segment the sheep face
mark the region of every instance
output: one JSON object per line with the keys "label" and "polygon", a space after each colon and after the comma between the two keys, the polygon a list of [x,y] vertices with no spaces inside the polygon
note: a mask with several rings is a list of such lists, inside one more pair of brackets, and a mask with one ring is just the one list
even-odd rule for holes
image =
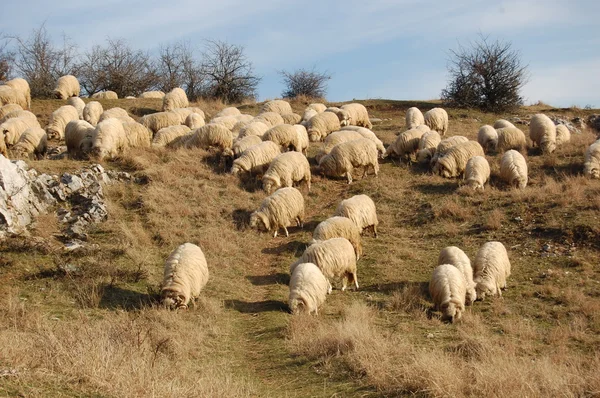
{"label": "sheep face", "polygon": [[337,173],[335,173],[336,168],[335,165],[335,161],[332,156],[328,155],[327,155],[322,158],[320,164],[319,162],[319,167],[324,175],[333,176]]}
{"label": "sheep face", "polygon": [[187,309],[187,306],[185,302],[185,296],[178,294],[174,291],[168,290],[163,290],[162,295],[162,303],[164,307],[171,310],[182,309]]}
{"label": "sheep face", "polygon": [[57,90],[55,90],[54,89],[53,94],[56,99],[65,99],[61,91]]}
{"label": "sheep face", "polygon": [[418,151],[417,156],[417,162],[422,164],[430,162],[430,161],[432,157],[432,153],[430,149],[422,149]]}
{"label": "sheep face", "polygon": [[263,177],[263,189],[266,193],[270,195],[275,189],[279,188],[279,184],[273,179],[269,177]]}
{"label": "sheep face", "polygon": [[80,143],[79,148],[79,149],[82,154],[87,154],[91,152],[92,151],[93,143],[93,138],[91,137],[84,137]]}
{"label": "sheep face", "polygon": [[340,121],[340,125],[343,126],[347,126],[354,122],[351,118],[348,112],[348,111],[341,109],[337,112],[337,115]]}
{"label": "sheep face", "polygon": [[289,305],[291,313],[295,315],[298,314],[307,312],[307,309],[304,302],[300,300],[296,299],[294,299],[290,301]]}
{"label": "sheep face", "polygon": [[471,188],[476,191],[484,191],[484,186],[479,183],[478,181],[474,180],[468,180],[467,182],[467,186],[469,186]]}
{"label": "sheep face", "polygon": [[453,177],[451,171],[443,164],[438,161],[437,165],[436,163],[437,170],[437,174],[445,178],[451,178]]}
{"label": "sheep face", "polygon": [[547,154],[553,153],[556,149],[556,143],[551,141],[547,142],[544,142],[540,144],[540,147],[542,151],[542,153]]}
{"label": "sheep face", "polygon": [[241,169],[239,165],[238,164],[234,164],[231,169],[231,174],[235,175],[239,175],[239,174],[241,171]]}
{"label": "sheep face", "polygon": [[315,142],[319,141],[321,136],[319,132],[314,130],[310,130],[312,131],[308,131],[309,138],[310,142]]}
{"label": "sheep face", "polygon": [[251,214],[250,221],[250,227],[256,229],[260,231],[269,231],[270,229],[270,224],[268,219],[265,214],[261,212],[256,211]]}
{"label": "sheep face", "polygon": [[60,134],[55,128],[51,127],[47,127],[46,130],[47,135],[49,139],[60,139]]}
{"label": "sheep face", "polygon": [[495,286],[492,285],[494,284],[483,282],[478,282],[476,286],[476,298],[478,301],[482,301],[486,299],[484,298],[489,295],[494,295],[496,292]]}
{"label": "sheep face", "polygon": [[109,155],[109,153],[106,149],[99,147],[93,147],[89,153],[90,153],[90,157],[98,161],[102,161],[103,159]]}
{"label": "sheep face", "polygon": [[440,306],[440,310],[442,313],[442,321],[448,322],[452,323],[460,319],[462,315],[462,311],[455,303],[451,302],[447,302]]}
{"label": "sheep face", "polygon": [[520,178],[516,180],[515,179],[514,185],[515,183],[516,188],[520,189],[524,189],[526,186],[528,181],[527,177],[523,177],[525,178]]}
{"label": "sheep face", "polygon": [[594,179],[600,179],[600,165],[598,164],[594,164],[594,162],[585,162],[584,165],[584,174],[587,178]]}

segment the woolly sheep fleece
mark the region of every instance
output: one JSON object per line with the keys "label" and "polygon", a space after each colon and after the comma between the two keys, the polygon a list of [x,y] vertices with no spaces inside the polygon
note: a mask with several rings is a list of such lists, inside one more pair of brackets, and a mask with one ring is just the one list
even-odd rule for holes
{"label": "woolly sheep fleece", "polygon": [[118,95],[116,92],[108,90],[109,91],[104,91],[98,92],[92,95],[91,98],[96,99],[110,100],[114,100],[118,99]]}
{"label": "woolly sheep fleece", "polygon": [[36,127],[41,127],[36,119],[19,117],[17,118],[12,118],[7,120],[0,125],[0,132],[3,136],[3,143],[8,147],[9,147],[17,143],[19,139],[23,132],[29,128]]}
{"label": "woolly sheep fleece", "polygon": [[25,105],[24,109],[31,109],[31,101],[30,88],[29,84],[25,79],[21,78],[17,78],[6,81],[5,85],[11,87],[20,94],[20,98],[24,99]]}
{"label": "woolly sheep fleece", "polygon": [[425,113],[424,118],[424,124],[428,126],[431,130],[435,130],[443,136],[447,132],[449,123],[448,116],[447,112],[441,108],[433,108]]}
{"label": "woolly sheep fleece", "polygon": [[281,187],[291,187],[296,183],[300,184],[303,182],[307,184],[308,191],[310,191],[311,181],[311,176],[310,165],[307,158],[301,153],[297,152],[286,152],[275,157],[271,163],[268,169],[262,177],[263,189],[268,194]]}
{"label": "woolly sheep fleece", "polygon": [[274,112],[280,115],[289,114],[294,113],[289,102],[282,100],[270,100],[272,101],[265,102],[261,108],[260,113],[270,112]]}
{"label": "woolly sheep fleece", "polygon": [[534,146],[539,146],[543,154],[553,153],[556,148],[556,127],[553,121],[547,116],[543,114],[536,114],[531,118],[530,125],[530,136]]}
{"label": "woolly sheep fleece", "polygon": [[128,113],[125,109],[118,107],[114,107],[104,111],[100,116],[99,118],[99,122],[101,122],[109,118],[122,118],[125,120],[130,119],[130,117]]}
{"label": "woolly sheep fleece", "polygon": [[314,263],[302,263],[296,267],[290,278],[288,303],[290,310],[293,314],[305,313],[317,315],[319,307],[325,302],[327,294],[330,292],[330,284],[319,268]]}
{"label": "woolly sheep fleece", "polygon": [[213,118],[223,117],[228,116],[237,116],[241,114],[240,110],[238,108],[234,107],[226,107],[213,116]]}
{"label": "woolly sheep fleece", "polygon": [[133,147],[150,147],[150,135],[147,129],[142,125],[136,122],[130,122],[124,123],[116,118],[110,118],[101,122],[95,127],[94,138],[91,154],[99,160],[109,157],[113,157],[127,149]]}
{"label": "woolly sheep fleece", "polygon": [[468,137],[460,136],[453,136],[442,140],[438,145],[436,149],[435,153],[431,160],[430,165],[431,167],[435,167],[435,164],[437,164],[437,160],[448,152],[449,149],[461,143],[465,143],[469,141]]}
{"label": "woolly sheep fleece", "polygon": [[330,112],[323,112],[311,118],[308,122],[306,126],[310,141],[313,142],[321,141],[331,132],[340,130],[341,128],[340,122],[338,118],[334,113]]}
{"label": "woolly sheep fleece", "polygon": [[289,124],[293,125],[298,124],[302,121],[302,116],[299,115],[295,113],[286,113],[281,115],[283,120],[285,124]]}
{"label": "woolly sheep fleece", "polygon": [[203,116],[197,113],[194,112],[189,114],[186,118],[184,122],[185,125],[191,129],[196,129],[205,125],[206,124]]}
{"label": "woolly sheep fleece", "polygon": [[375,204],[369,196],[361,194],[342,201],[338,206],[334,214],[336,216],[346,217],[353,221],[358,228],[360,229],[361,233],[367,228],[372,228],[374,237],[377,237],[377,231],[378,221]]}
{"label": "woolly sheep fleece", "polygon": [[495,151],[497,147],[498,141],[498,133],[495,128],[489,125],[484,125],[479,129],[477,137],[477,141],[483,148],[485,153],[489,153]]}
{"label": "woolly sheep fleece", "polygon": [[258,210],[252,213],[250,219],[250,227],[268,231],[274,231],[273,237],[277,237],[279,228],[283,228],[287,238],[289,235],[287,228],[295,221],[298,227],[302,227],[304,216],[304,199],[301,193],[295,188],[289,187],[279,189],[263,200]]}
{"label": "woolly sheep fleece", "polygon": [[304,125],[296,124],[293,126],[295,129],[297,134],[298,152],[305,154],[303,155],[307,155],[309,146],[310,146],[310,142],[307,131]]}
{"label": "woolly sheep fleece", "polygon": [[187,141],[185,145],[188,149],[197,147],[205,149],[216,148],[226,156],[233,156],[233,152],[231,150],[233,143],[232,132],[222,125],[210,123],[193,131],[193,133]]}
{"label": "woolly sheep fleece", "polygon": [[21,92],[14,88],[7,85],[0,85],[0,105],[4,105],[13,104],[19,105],[23,109],[27,109],[27,100],[25,96]]}
{"label": "woolly sheep fleece", "polygon": [[474,156],[484,156],[484,152],[483,149],[479,143],[475,141],[467,141],[469,142],[459,144],[449,149],[446,154],[439,158],[433,169],[433,173],[441,175],[442,177],[449,178],[460,176],[464,173],[468,160]]}
{"label": "woolly sheep fleece", "polygon": [[346,217],[334,216],[319,223],[313,232],[313,241],[322,241],[338,237],[347,239],[353,246],[356,256],[357,261],[363,253],[361,241],[361,231],[352,220]]}
{"label": "woolly sheep fleece", "polygon": [[265,112],[260,114],[253,119],[253,122],[261,122],[265,124],[270,128],[281,124],[285,124],[283,118],[278,113],[274,112]]}
{"label": "woolly sheep fleece", "polygon": [[188,126],[182,125],[175,126],[170,126],[159,130],[154,136],[152,140],[152,147],[163,147],[168,145],[176,139],[189,133],[191,130]]}
{"label": "woolly sheep fleece", "polygon": [[306,110],[310,110],[309,109],[316,111],[317,113],[321,113],[325,111],[327,108],[328,107],[324,104],[320,103],[310,103],[306,108]]}
{"label": "woolly sheep fleece", "polygon": [[238,138],[243,138],[247,136],[253,135],[257,136],[262,137],[266,131],[270,128],[267,124],[259,121],[253,121],[240,130]]}
{"label": "woolly sheep fleece", "polygon": [[411,155],[417,152],[419,145],[421,139],[424,133],[417,129],[413,129],[404,132],[399,135],[396,139],[387,149],[384,155],[384,158],[393,155],[397,156],[401,159],[408,161],[411,159]]}
{"label": "woolly sheep fleece", "polygon": [[315,160],[319,163],[322,158],[326,155],[330,153],[333,148],[337,145],[341,143],[363,138],[359,133],[351,130],[340,130],[330,134],[325,138],[324,143],[321,149],[315,156]]}
{"label": "woolly sheep fleece", "polygon": [[218,124],[222,126],[227,128],[230,132],[238,122],[238,120],[236,116],[220,116],[222,117],[217,117],[210,120],[209,124]]}
{"label": "woolly sheep fleece", "polygon": [[484,156],[474,156],[468,160],[466,167],[465,173],[466,185],[475,190],[484,191],[484,186],[487,181],[489,181],[490,175],[490,168],[489,164],[487,160]]}
{"label": "woolly sheep fleece", "polygon": [[408,130],[412,129],[424,124],[424,117],[421,111],[416,107],[411,107],[406,111],[405,118],[406,125],[405,129]]}
{"label": "woolly sheep fleece", "polygon": [[76,120],[69,122],[65,128],[65,143],[67,147],[67,152],[70,157],[75,159],[80,158],[91,151],[92,146],[95,133],[95,127],[83,120]]}
{"label": "woolly sheep fleece", "polygon": [[348,112],[349,118],[348,120],[350,125],[360,126],[364,127],[368,129],[372,129],[372,124],[371,124],[367,109],[364,105],[357,103],[352,103],[350,104],[346,104],[341,107],[341,110]]}
{"label": "woolly sheep fleece", "polygon": [[96,126],[102,113],[104,112],[103,107],[99,102],[95,101],[91,101],[84,106],[83,113],[83,119],[87,122],[91,124],[92,126]]}
{"label": "woolly sheep fleece", "polygon": [[185,108],[189,106],[189,102],[186,94],[184,90],[178,87],[176,87],[164,96],[163,99],[162,111],[167,111],[172,110],[178,108]]}
{"label": "woolly sheep fleece", "polygon": [[319,112],[313,109],[309,109],[307,108],[304,112],[300,123],[304,126],[306,126],[308,122],[312,117],[316,116]]}
{"label": "woolly sheep fleece", "polygon": [[441,141],[441,137],[439,133],[431,130],[424,133],[421,137],[418,148],[416,158],[418,163],[424,164],[429,163],[435,154],[437,147]]}
{"label": "woolly sheep fleece", "polygon": [[126,135],[127,145],[128,148],[136,148],[151,147],[152,135],[151,131],[141,124],[135,121],[129,122],[123,122],[123,127]]}
{"label": "woolly sheep fleece", "polygon": [[502,243],[494,241],[485,243],[477,252],[473,267],[474,273],[474,281],[476,285],[477,300],[484,300],[486,296],[493,295],[502,296],[501,289],[506,288],[506,281],[511,273],[511,266],[506,249]]}
{"label": "woolly sheep fleece", "polygon": [[449,264],[454,266],[461,271],[466,283],[466,296],[465,305],[471,305],[476,299],[476,295],[475,284],[473,280],[473,271],[470,260],[463,250],[455,246],[448,246],[441,250],[438,259],[438,265]]}
{"label": "woolly sheep fleece", "polygon": [[14,157],[29,157],[33,156],[38,160],[43,158],[47,151],[47,136],[45,130],[40,127],[31,127],[24,131],[18,141],[13,148]]}
{"label": "woolly sheep fleece", "polygon": [[506,128],[512,128],[516,127],[510,122],[504,119],[499,119],[493,124],[493,128],[495,129]]}
{"label": "woolly sheep fleece", "polygon": [[519,129],[515,127],[508,127],[504,128],[501,128],[497,130],[498,137],[497,150],[501,153],[511,149],[519,151],[523,151],[526,150],[527,142],[525,134]]}
{"label": "woolly sheep fleece", "polygon": [[166,94],[162,91],[148,91],[141,93],[138,98],[147,99],[162,99],[165,95]]}
{"label": "woolly sheep fleece", "polygon": [[330,153],[321,158],[319,163],[319,167],[324,174],[328,176],[336,177],[345,175],[349,184],[353,182],[352,171],[357,167],[363,167],[363,179],[368,173],[370,167],[377,178],[379,170],[377,146],[370,140],[365,138],[361,138],[356,140],[341,143],[332,148]]}
{"label": "woolly sheep fleece", "polygon": [[15,110],[8,113],[3,117],[0,120],[0,124],[4,123],[7,120],[13,118],[28,118],[32,120],[37,120],[37,117],[31,112],[26,110],[18,109],[20,110]]}
{"label": "woolly sheep fleece", "polygon": [[80,86],[78,81],[76,77],[72,75],[66,75],[61,77],[57,80],[57,84],[53,92],[57,99],[66,99],[73,96],[80,96]]}
{"label": "woolly sheep fleece", "polygon": [[262,141],[272,141],[279,145],[285,150],[291,150],[301,152],[302,150],[300,139],[298,132],[294,126],[285,124],[281,124],[276,126],[269,129],[262,137]]}
{"label": "woolly sheep fleece", "polygon": [[267,169],[274,158],[281,153],[280,146],[271,141],[264,141],[259,144],[246,149],[238,158],[234,160],[233,165],[230,172],[235,175],[239,174],[242,171],[252,174],[263,174]]}
{"label": "woolly sheep fleece", "polygon": [[68,101],[67,99],[67,104],[72,106],[76,108],[78,112],[80,120],[84,120],[83,113],[83,111],[86,105],[84,101],[79,97],[69,97]]}
{"label": "woolly sheep fleece", "polygon": [[385,148],[382,141],[377,137],[373,131],[364,127],[356,126],[345,126],[341,128],[341,131],[353,131],[357,132],[364,138],[366,138],[374,142],[380,155],[384,154],[386,149]]}
{"label": "woolly sheep fleece", "polygon": [[76,108],[70,105],[66,105],[60,107],[51,114],[46,130],[47,134],[50,139],[64,139],[65,129],[66,126],[70,121],[79,120],[79,116],[78,112]]}
{"label": "woolly sheep fleece", "polygon": [[600,179],[600,139],[590,145],[586,151],[585,155],[584,164],[584,175],[589,178],[594,179]]}
{"label": "woolly sheep fleece", "polygon": [[15,111],[22,111],[23,109],[20,105],[10,103],[12,104],[7,104],[0,107],[0,120],[1,120],[7,115]]}
{"label": "woolly sheep fleece", "polygon": [[165,263],[164,270],[164,275],[161,290],[161,300],[164,306],[170,309],[186,309],[190,300],[200,295],[201,291],[207,283],[209,278],[209,272],[205,256],[201,249],[197,246],[191,243],[186,243],[181,245],[170,254]]}
{"label": "woolly sheep fleece", "polygon": [[564,124],[560,124],[556,126],[556,145],[561,145],[565,143],[570,141],[571,135],[570,131],[567,126],[563,125]]}
{"label": "woolly sheep fleece", "polygon": [[528,180],[528,167],[525,158],[517,150],[509,150],[502,155],[500,170],[500,178],[506,182],[512,187],[523,189],[527,186]]}
{"label": "woolly sheep fleece", "polygon": [[255,145],[257,145],[264,141],[258,136],[250,135],[234,141],[232,148],[235,158],[239,157],[245,150]]}
{"label": "woolly sheep fleece", "polygon": [[181,124],[180,116],[176,113],[172,112],[155,112],[157,113],[148,114],[144,116],[140,119],[140,123],[147,127],[149,129],[155,134],[157,132],[161,129],[167,127]]}
{"label": "woolly sheep fleece", "polygon": [[429,291],[434,303],[435,308],[439,310],[442,314],[441,321],[447,321],[452,323],[460,319],[465,309],[464,305],[466,298],[466,282],[462,273],[459,269],[452,265],[448,264],[443,264],[436,267],[433,272],[429,285]]}
{"label": "woolly sheep fleece", "polygon": [[328,280],[342,280],[342,291],[345,291],[347,286],[354,284],[357,290],[359,287],[357,276],[356,255],[352,245],[346,238],[334,238],[323,241],[317,241],[309,246],[298,260],[290,266],[290,271],[293,275],[296,267],[300,264],[309,262],[315,264],[323,273]]}

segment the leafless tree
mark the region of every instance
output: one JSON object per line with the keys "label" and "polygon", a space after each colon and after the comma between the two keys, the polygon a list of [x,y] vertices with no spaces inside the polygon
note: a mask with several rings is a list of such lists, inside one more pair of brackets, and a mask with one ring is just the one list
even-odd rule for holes
{"label": "leafless tree", "polygon": [[282,84],[286,87],[282,93],[282,98],[293,98],[302,95],[313,98],[324,98],[327,90],[327,81],[332,77],[326,72],[318,72],[313,68],[312,70],[300,69],[292,72],[284,71],[280,71],[279,73],[283,78]]}
{"label": "leafless tree", "polygon": [[196,59],[193,48],[189,42],[184,41],[160,47],[157,65],[157,72],[160,80],[159,87],[163,91],[167,92],[176,87],[180,87],[184,89],[189,99],[194,100],[204,94],[206,90],[205,85],[206,79],[203,73],[201,63]]}
{"label": "leafless tree", "polygon": [[221,41],[207,40],[206,50],[203,54],[202,70],[207,79],[208,91],[209,96],[220,99],[226,103],[240,102],[246,98],[256,98],[256,91],[261,78],[254,74],[252,62],[245,56],[243,46],[239,46]]}
{"label": "leafless tree", "polygon": [[9,40],[4,34],[0,32],[0,82],[10,79],[11,75],[11,71],[14,64],[14,54],[9,48]]}
{"label": "leafless tree", "polygon": [[523,100],[520,94],[520,90],[526,83],[528,79],[527,65],[522,65],[520,53],[512,49],[512,44],[499,41],[489,42],[487,37],[481,36],[478,40],[467,47],[459,46],[459,50],[451,50],[448,68],[450,79],[446,88],[442,90],[441,97],[445,104],[449,106],[472,108],[496,112],[509,110],[523,104]]}

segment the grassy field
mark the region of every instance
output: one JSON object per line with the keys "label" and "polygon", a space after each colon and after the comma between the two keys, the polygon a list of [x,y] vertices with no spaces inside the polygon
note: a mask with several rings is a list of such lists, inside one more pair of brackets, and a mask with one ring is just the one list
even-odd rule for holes
{"label": "grassy field", "polygon": [[[202,150],[135,150],[104,164],[106,168],[127,171],[144,178],[147,184],[114,184],[106,187],[110,218],[92,230],[86,251],[66,253],[55,237],[59,227],[54,214],[41,216],[31,237],[12,238],[0,243],[0,396],[67,397],[247,397],[512,396],[600,396],[600,182],[581,177],[584,149],[597,138],[587,130],[549,156],[528,151],[530,183],[524,191],[510,190],[498,181],[500,155],[489,156],[493,181],[482,194],[459,187],[459,182],[431,175],[423,167],[388,161],[382,163],[379,177],[358,178],[351,185],[314,174],[311,193],[304,191],[307,219],[303,229],[291,228],[289,238],[260,233],[248,228],[249,215],[265,197],[264,192],[217,168],[214,158]],[[287,307],[289,265],[303,252],[317,223],[331,216],[340,200],[363,192],[375,201],[380,222],[378,238],[363,236],[364,255],[358,263],[360,291],[332,291],[318,317],[289,315]],[[480,245],[498,239],[508,248],[513,271],[502,299],[490,299],[468,308],[461,322],[445,325],[431,307],[426,287],[441,248],[457,244],[473,259]],[[184,241],[198,244],[206,255],[211,275],[209,282],[195,306],[186,311],[168,312],[155,303],[165,258]],[[505,116],[474,111],[449,109],[451,134],[476,138],[478,127],[499,118],[543,113],[571,117],[594,113],[580,108],[557,109],[541,104]],[[429,102],[364,100],[372,116],[383,120],[372,128],[387,146],[404,127],[405,109],[417,105],[423,112],[437,105]],[[160,108],[158,100],[101,101],[106,107],[121,106],[137,117]],[[78,170],[88,162],[42,160],[30,162],[39,171],[53,173]],[[43,123],[63,101],[33,101],[33,110]],[[257,114],[261,104],[240,105],[241,112]],[[223,104],[202,103],[198,105],[213,115]],[[296,101],[292,107],[301,114],[305,104]],[[317,153],[320,143],[309,147],[310,158]],[[78,270],[70,273],[61,272],[67,265]],[[517,125],[528,135],[528,126]]]}

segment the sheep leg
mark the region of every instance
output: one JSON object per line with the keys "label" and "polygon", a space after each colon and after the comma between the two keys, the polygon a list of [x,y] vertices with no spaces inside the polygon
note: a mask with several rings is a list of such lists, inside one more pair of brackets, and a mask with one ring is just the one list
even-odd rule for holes
{"label": "sheep leg", "polygon": [[276,238],[278,234],[278,228],[277,228],[274,233],[273,237]]}
{"label": "sheep leg", "polygon": [[373,230],[373,234],[376,239],[378,235],[377,232],[377,226],[375,225],[372,226]]}
{"label": "sheep leg", "polygon": [[359,288],[359,286],[356,273],[353,273],[352,275],[356,289],[357,291]]}
{"label": "sheep leg", "polygon": [[288,232],[287,227],[283,226],[285,227],[283,227],[286,234],[286,237],[289,237],[289,233]]}
{"label": "sheep leg", "polygon": [[327,290],[327,294],[331,294],[332,290],[332,286],[330,282],[328,281],[330,280],[327,280],[328,286]]}
{"label": "sheep leg", "polygon": [[347,171],[346,176],[347,176],[348,184],[351,184],[353,180],[352,179],[351,171],[349,171],[351,170]]}
{"label": "sheep leg", "polygon": [[347,287],[347,278],[343,278],[342,283],[342,289],[340,290],[345,291]]}

